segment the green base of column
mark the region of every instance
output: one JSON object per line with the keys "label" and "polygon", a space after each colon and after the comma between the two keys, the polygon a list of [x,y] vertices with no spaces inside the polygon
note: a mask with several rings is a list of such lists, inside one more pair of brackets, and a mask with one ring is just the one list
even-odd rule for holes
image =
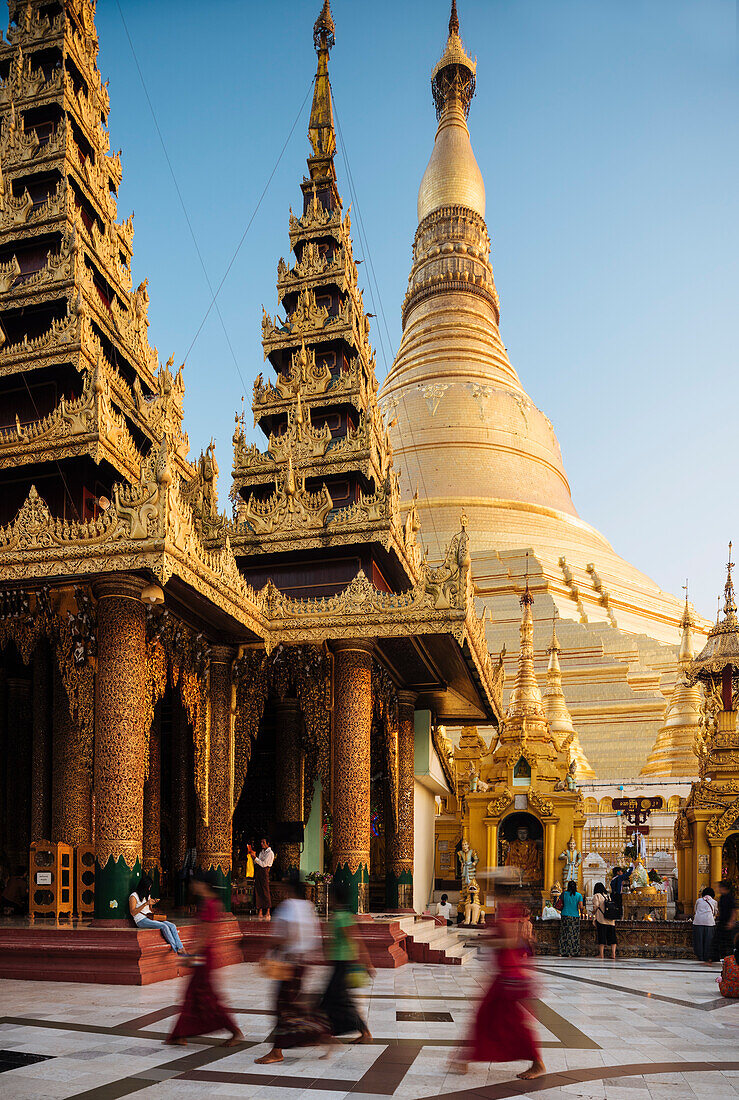
{"label": "green base of column", "polygon": [[141,865],[138,859],[132,869],[128,866],[122,855],[115,861],[111,855],[103,868],[96,860],[95,869],[95,919],[111,919],[120,920],[129,918],[129,895],[137,884],[141,874]]}
{"label": "green base of column", "polygon": [[365,864],[360,866],[356,872],[352,872],[345,862],[337,866],[334,872],[334,878],[337,883],[341,883],[345,888],[348,894],[350,911],[357,913],[367,912],[369,908],[369,867]]}
{"label": "green base of column", "polygon": [[386,875],[386,904],[389,909],[413,908],[413,877],[411,871],[404,871],[397,875],[389,870]]}
{"label": "green base of column", "polygon": [[206,875],[210,883],[216,890],[217,895],[223,907],[224,911],[231,912],[232,905],[231,894],[231,871],[224,872],[220,865],[215,868],[212,864],[207,867],[197,866],[195,873]]}

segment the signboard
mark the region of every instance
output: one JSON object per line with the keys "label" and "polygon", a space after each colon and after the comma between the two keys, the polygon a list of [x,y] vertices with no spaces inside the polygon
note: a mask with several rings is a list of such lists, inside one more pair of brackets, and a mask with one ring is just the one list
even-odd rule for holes
{"label": "signboard", "polygon": [[52,885],[52,872],[37,872],[35,876],[35,884],[38,886],[48,886]]}
{"label": "signboard", "polygon": [[638,796],[634,797],[613,799],[612,805],[614,810],[626,813],[648,813],[654,810],[662,809],[664,805],[664,799],[660,796]]}

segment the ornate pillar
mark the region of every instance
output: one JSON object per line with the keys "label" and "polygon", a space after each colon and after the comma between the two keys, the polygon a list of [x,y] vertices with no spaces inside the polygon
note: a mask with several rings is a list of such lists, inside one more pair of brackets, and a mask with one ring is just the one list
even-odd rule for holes
{"label": "ornate pillar", "polygon": [[31,682],[27,679],[18,677],[7,677],[6,793],[6,810],[7,818],[6,851],[12,865],[27,862],[30,836],[31,741],[32,731]]}
{"label": "ornate pillar", "polygon": [[39,643],[34,650],[32,675],[33,679],[32,718],[31,807],[30,840],[50,839],[51,821],[51,702],[50,651],[44,643]]}
{"label": "ornate pillar", "polygon": [[[544,822],[544,891],[547,896],[551,896],[551,889],[558,876],[556,875],[555,862],[556,821],[552,820]],[[566,884],[562,883],[563,889],[566,889]],[[581,845],[577,850],[582,851]]]}
{"label": "ornate pillar", "polygon": [[374,643],[370,641],[341,641],[334,643],[335,661],[333,783],[333,863],[335,877],[346,884],[350,892],[351,906],[356,912],[367,912],[369,899],[370,820],[370,740],[372,720],[372,655]]}
{"label": "ornate pillar", "polygon": [[[297,699],[288,698],[277,701],[274,709],[276,726],[275,749],[276,785],[276,821],[278,826],[303,821],[304,799],[304,758],[301,740],[302,713]],[[300,870],[300,844],[280,842],[276,837],[275,860],[279,873],[284,876]]]}
{"label": "ornate pillar", "polygon": [[398,811],[397,832],[388,836],[386,855],[386,903],[389,909],[413,909],[414,812],[415,764],[415,739],[414,710],[417,693],[400,689],[398,696]]}
{"label": "ornate pillar", "polygon": [[160,897],[161,841],[161,707],[157,705],[149,736],[148,775],[144,783],[143,820],[142,867],[151,877],[154,884],[154,896]]}
{"label": "ornate pillar", "polygon": [[53,730],[52,757],[51,840],[72,845],[89,844],[92,840],[91,815],[91,777],[87,768],[79,729],[71,716],[69,700],[56,660],[54,660],[53,677]]}
{"label": "ornate pillar", "polygon": [[96,872],[95,915],[97,919],[125,919],[128,915],[128,896],[141,871],[143,821],[144,731],[142,718],[145,713],[146,661],[145,610],[140,598],[145,582],[135,575],[122,574],[95,582],[94,593],[97,599],[98,655],[95,697],[95,744],[94,781],[96,812]]}
{"label": "ornate pillar", "polygon": [[717,886],[718,882],[722,880],[722,863],[723,845],[720,840],[718,843],[711,843],[710,854],[710,885]]}
{"label": "ornate pillar", "polygon": [[210,745],[208,807],[209,822],[206,826],[199,816],[197,827],[197,857],[199,869],[213,876],[221,891],[221,900],[225,910],[230,911],[231,897],[232,819],[233,777],[232,689],[231,668],[236,650],[229,646],[214,646],[211,651],[210,666]]}
{"label": "ornate pillar", "polygon": [[499,822],[487,820],[486,825],[486,864],[488,868],[497,868],[498,864],[498,830]]}
{"label": "ornate pillar", "polygon": [[173,714],[173,734],[171,744],[171,783],[172,867],[175,904],[182,907],[187,901],[184,895],[184,884],[180,874],[188,848],[189,802],[190,788],[189,755],[189,743],[190,737],[187,713],[177,694]]}

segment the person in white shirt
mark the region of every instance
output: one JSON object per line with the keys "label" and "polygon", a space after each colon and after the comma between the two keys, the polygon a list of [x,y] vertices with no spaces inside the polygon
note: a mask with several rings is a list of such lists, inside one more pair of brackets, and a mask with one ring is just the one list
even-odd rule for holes
{"label": "person in white shirt", "polygon": [[560,912],[555,907],[550,900],[547,900],[544,905],[542,913],[542,921],[551,920],[560,920],[561,916]]}
{"label": "person in white shirt", "polygon": [[271,900],[269,878],[269,870],[274,862],[275,856],[267,838],[261,838],[261,850],[254,857],[254,869],[255,905],[257,909],[259,918],[270,920]]}
{"label": "person in white shirt", "polygon": [[291,1049],[297,1047],[327,1042],[329,1038],[325,1018],[311,1011],[301,998],[303,977],[306,967],[317,960],[322,942],[321,929],[313,904],[305,899],[305,890],[301,883],[289,880],[285,885],[288,897],[276,908],[272,932],[272,957],[283,964],[284,974],[277,982],[275,1013],[277,1022],[270,1036],[273,1046],[269,1052],[254,1061],[261,1065],[283,1061],[283,1048]]}
{"label": "person in white shirt", "polygon": [[174,923],[163,918],[153,916],[151,907],[158,899],[151,899],[152,879],[147,875],[142,875],[135,890],[129,896],[129,909],[134,922],[138,929],[145,929],[158,930],[176,954],[185,954],[177,929]]}
{"label": "person in white shirt", "polygon": [[713,890],[710,886],[705,888],[695,903],[692,934],[694,953],[699,961],[710,964],[712,945],[715,932],[716,917],[718,908]]}
{"label": "person in white shirt", "polygon": [[442,894],[441,899],[436,908],[436,915],[444,918],[447,922],[447,924],[452,924],[453,918],[453,906],[448,900],[448,894]]}

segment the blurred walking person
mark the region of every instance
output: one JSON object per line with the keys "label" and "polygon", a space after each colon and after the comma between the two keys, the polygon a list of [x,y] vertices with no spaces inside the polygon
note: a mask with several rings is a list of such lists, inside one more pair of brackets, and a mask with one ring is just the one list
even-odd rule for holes
{"label": "blurred walking person", "polygon": [[524,910],[505,895],[499,901],[493,932],[492,944],[499,969],[477,1011],[470,1039],[463,1054],[456,1055],[450,1067],[457,1072],[467,1072],[468,1062],[495,1062],[530,1061],[530,1066],[516,1076],[524,1080],[540,1077],[546,1072],[531,1017],[522,1002],[531,998],[533,991],[528,959],[528,945],[521,939],[521,929],[525,919]]}
{"label": "blurred walking person", "polygon": [[326,1042],[330,1039],[326,1018],[311,1009],[303,996],[303,980],[306,969],[317,957],[321,944],[321,929],[312,903],[306,900],[303,884],[290,880],[287,884],[288,896],[276,909],[272,923],[272,936],[273,946],[265,960],[263,968],[268,975],[275,978],[277,983],[275,1011],[277,1021],[271,1036],[273,1047],[267,1054],[255,1060],[256,1064],[269,1064],[283,1061],[283,1050]]}
{"label": "blurred walking person", "polygon": [[356,1006],[350,989],[355,978],[363,979],[364,973],[373,976],[375,972],[364,941],[359,932],[354,916],[349,909],[349,893],[344,883],[333,881],[333,902],[334,906],[331,922],[328,956],[333,966],[331,976],[319,1006],[320,1011],[326,1015],[332,1035],[339,1036],[354,1032],[359,1032],[356,1042],[368,1043],[373,1040],[369,1029]]}
{"label": "blurred walking person", "polygon": [[179,1016],[166,1043],[185,1046],[188,1038],[222,1030],[230,1031],[230,1037],[223,1045],[232,1046],[243,1040],[243,1035],[234,1019],[221,1002],[213,977],[219,938],[219,925],[222,907],[212,884],[204,876],[192,878],[191,889],[198,902],[199,925],[197,941],[191,962],[191,974]]}
{"label": "blurred walking person", "polygon": [[721,880],[719,885],[718,909],[712,947],[712,960],[719,963],[733,952],[736,933],[737,917],[737,906],[732,883],[728,880]]}

